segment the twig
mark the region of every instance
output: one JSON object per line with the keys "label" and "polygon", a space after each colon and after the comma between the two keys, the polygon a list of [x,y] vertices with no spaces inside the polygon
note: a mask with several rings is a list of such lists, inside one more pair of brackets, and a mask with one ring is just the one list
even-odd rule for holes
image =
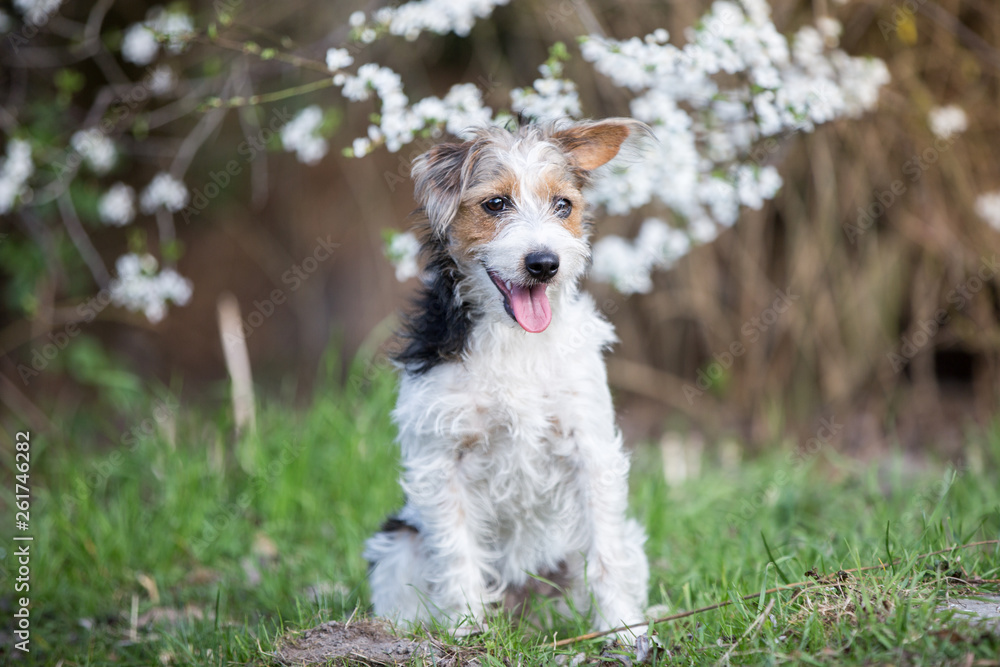
{"label": "twig", "polygon": [[110,275],[99,254],[92,244],[77,215],[69,195],[65,189],[57,198],[58,206],[62,219],[72,241],[91,272],[98,285],[102,288],[107,288],[110,281]]}
{"label": "twig", "polygon": [[255,94],[248,97],[234,97],[227,99],[217,98],[209,101],[206,105],[208,109],[231,108],[237,108],[274,102],[335,86],[332,78],[326,78],[315,81],[268,93]]}
{"label": "twig", "polygon": [[[182,142],[177,151],[176,156],[170,168],[171,175],[179,179],[183,177],[199,149],[223,121],[226,111],[222,109],[214,109],[201,118],[192,130]],[[231,76],[223,85],[223,92],[225,95],[232,83]]]}
{"label": "twig", "polygon": [[326,74],[333,74],[324,63],[291,54],[272,48],[263,49],[254,42],[238,42],[220,36],[212,37],[200,34],[190,37],[191,41],[218,46],[245,54],[254,55],[265,61],[272,60],[282,62],[300,68],[309,69]]}
{"label": "twig", "polygon": [[[679,619],[728,606],[734,603],[731,599],[703,607],[625,626],[564,639],[553,643],[554,648],[592,639],[640,627]],[[835,573],[822,576],[817,580],[813,580],[793,583],[742,596],[739,600],[750,600],[786,590],[801,589],[805,587],[813,588],[828,587],[837,583],[830,578],[839,578],[843,575],[859,572],[885,569],[902,562],[902,557],[893,561],[871,566],[840,570]],[[1000,540],[987,540],[978,542],[965,544],[932,552],[916,555],[913,559],[919,559],[963,549],[979,546],[1000,545]],[[983,583],[993,583],[993,580],[983,580]]]}
{"label": "twig", "polygon": [[971,50],[977,52],[981,58],[994,68],[1000,69],[1000,53],[976,33],[965,25],[956,17],[936,4],[932,2],[920,4],[918,11],[926,15],[932,20],[951,32]]}
{"label": "twig", "polygon": [[[259,210],[266,204],[268,193],[268,151],[262,151],[257,154],[258,159],[251,160],[251,202],[254,208]],[[261,136],[261,125],[254,109],[245,108],[238,110],[237,115],[245,138],[250,142],[256,137]],[[241,94],[246,89],[246,96],[251,97],[255,94],[252,81],[246,63],[246,59],[240,59],[240,72]]]}
{"label": "twig", "polygon": [[716,665],[721,665],[727,662],[729,657],[737,646],[753,633],[755,634],[756,632],[770,613],[776,600],[772,599],[768,603],[766,607],[750,626],[737,641],[733,643],[723,656],[717,661]]}

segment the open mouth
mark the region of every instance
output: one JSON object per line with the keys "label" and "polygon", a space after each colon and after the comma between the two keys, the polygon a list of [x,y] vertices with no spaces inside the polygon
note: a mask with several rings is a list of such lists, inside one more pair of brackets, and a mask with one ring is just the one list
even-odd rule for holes
{"label": "open mouth", "polygon": [[520,285],[504,280],[494,271],[487,269],[488,274],[504,298],[504,306],[507,313],[526,331],[530,333],[539,333],[545,330],[551,322],[552,316],[550,305],[546,292],[548,284],[538,283],[531,285]]}

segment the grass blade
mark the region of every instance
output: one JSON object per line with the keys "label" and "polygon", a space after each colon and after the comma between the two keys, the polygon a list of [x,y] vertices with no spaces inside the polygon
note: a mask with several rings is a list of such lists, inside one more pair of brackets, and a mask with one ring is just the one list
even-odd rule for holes
{"label": "grass blade", "polygon": [[773,563],[780,579],[783,584],[787,585],[793,582],[787,577],[776,561],[767,542],[763,531],[761,531],[761,536],[766,552],[771,563]]}

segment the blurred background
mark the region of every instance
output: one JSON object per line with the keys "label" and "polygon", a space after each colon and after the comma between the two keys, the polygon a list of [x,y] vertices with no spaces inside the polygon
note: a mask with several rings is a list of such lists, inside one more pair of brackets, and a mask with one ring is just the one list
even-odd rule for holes
{"label": "blurred background", "polygon": [[[174,78],[134,94],[136,83],[156,70],[118,57],[130,26],[149,18],[153,3],[66,2],[33,24],[23,7],[43,8],[44,1],[5,8],[0,81],[0,131],[31,142],[37,172],[56,184],[68,168],[74,172],[61,189],[39,186],[3,215],[1,226],[0,400],[6,413],[38,430],[68,428],[116,406],[132,389],[151,382],[181,393],[184,402],[229,409],[229,382],[217,320],[220,295],[231,293],[238,301],[258,400],[303,405],[331,367],[319,362],[328,352],[380,368],[400,314],[419,281],[400,282],[385,253],[385,229],[405,230],[414,205],[407,165],[426,142],[356,158],[340,153],[365,133],[376,102],[352,103],[321,81],[326,52],[345,47],[357,63],[378,62],[402,74],[411,99],[445,94],[455,82],[476,83],[490,108],[510,108],[510,90],[531,84],[556,41],[568,47],[566,73],[578,86],[584,117],[629,115],[628,97],[582,60],[575,37],[589,33],[624,39],[664,27],[678,45],[709,2],[513,1],[475,24],[468,36],[425,34],[413,42],[391,35],[366,45],[349,25],[351,13],[378,9],[378,3],[218,0],[167,6],[190,17],[198,32],[180,48],[161,43],[156,76]],[[853,456],[875,456],[894,448],[959,458],[963,433],[992,419],[1000,397],[1000,297],[996,269],[1000,232],[990,224],[989,193],[1000,190],[1000,46],[1000,6],[990,0],[773,0],[773,21],[785,35],[826,15],[841,21],[840,49],[884,60],[892,77],[873,112],[784,137],[766,151],[785,182],[774,199],[661,272],[648,294],[623,295],[600,283],[588,284],[622,339],[607,361],[622,425],[633,442],[680,432],[687,443],[730,441],[751,449],[810,437],[832,420],[838,449]],[[190,281],[191,297],[158,321],[100,298],[119,256],[149,253]],[[182,173],[193,204],[173,214],[173,231],[166,234],[162,210],[139,215],[124,229],[102,222],[99,198],[118,180],[138,191],[166,170]],[[282,148],[276,130],[309,105],[319,105],[329,153],[310,167]],[[106,171],[64,165],[74,132],[109,118],[118,160]],[[597,215],[595,239],[612,233],[634,238],[644,216]],[[932,129],[931,110],[951,104],[964,111],[958,130]],[[726,358],[733,342],[745,342],[745,352]]]}

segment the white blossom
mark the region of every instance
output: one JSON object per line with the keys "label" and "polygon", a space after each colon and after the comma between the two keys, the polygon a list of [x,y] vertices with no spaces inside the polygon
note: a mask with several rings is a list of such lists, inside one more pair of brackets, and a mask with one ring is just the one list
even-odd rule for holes
{"label": "white blossom", "polygon": [[26,141],[18,139],[10,139],[7,144],[5,157],[0,165],[0,214],[8,214],[13,208],[15,202],[19,197],[23,198],[31,192],[26,184],[28,180],[34,173],[34,165],[32,161],[30,144]]}
{"label": "white blossom", "polygon": [[656,269],[665,269],[670,267],[680,258],[687,254],[692,246],[691,239],[685,231],[670,226],[659,218],[648,218],[643,223],[634,241],[629,241],[617,235],[608,235],[594,244],[592,274],[595,279],[612,284],[616,290],[626,294],[635,293],[648,293],[652,288],[652,272]]}
{"label": "white blossom", "polygon": [[996,230],[1000,231],[1000,191],[980,195],[977,199],[975,205],[975,210],[980,217]]}
{"label": "white blossom", "polygon": [[168,302],[183,306],[189,302],[192,294],[192,283],[181,276],[173,269],[165,269],[157,273],[158,263],[149,253],[142,256],[130,253],[119,257],[116,263],[117,277],[112,280],[109,288],[112,301],[116,306],[123,307],[133,312],[143,312],[149,321],[154,324],[160,322],[165,316]]}
{"label": "white blossom", "polygon": [[582,113],[580,101],[575,83],[567,79],[559,78],[561,74],[561,66],[554,70],[544,64],[540,69],[544,77],[534,81],[531,88],[516,89],[511,92],[512,110],[538,120],[553,120],[568,117],[579,117]]}
{"label": "white blossom", "polygon": [[63,0],[14,0],[14,5],[17,10],[21,12],[26,22],[36,26],[44,25],[48,20],[50,16],[58,10]]}
{"label": "white blossom", "polygon": [[[386,27],[391,34],[403,36],[408,40],[415,40],[421,32],[430,31],[439,34],[454,33],[463,37],[468,35],[476,20],[489,17],[495,7],[508,4],[509,0],[414,0],[394,8],[384,8],[376,13],[375,20]],[[354,14],[351,18],[353,26]]]}
{"label": "white blossom", "polygon": [[160,36],[164,39],[164,47],[169,53],[178,54],[185,48],[188,39],[194,32],[194,26],[191,17],[183,11],[175,9],[166,10],[159,5],[148,10],[145,21],[131,25],[125,32],[122,43],[122,57],[127,61],[140,66],[144,66],[152,62],[157,55],[160,47]]}
{"label": "white blossom", "polygon": [[955,105],[932,108],[928,114],[928,120],[932,133],[940,139],[949,139],[953,136],[964,132],[968,126],[968,120],[966,114],[962,108]]}
{"label": "white blossom", "polygon": [[117,182],[101,197],[98,203],[98,210],[99,216],[104,223],[111,226],[124,226],[132,222],[135,216],[135,192],[133,188],[121,182]]}
{"label": "white blossom", "polygon": [[372,151],[372,139],[365,137],[354,138],[352,145],[352,155],[355,157],[363,157]]}
{"label": "white blossom", "polygon": [[139,66],[146,66],[154,60],[159,50],[159,45],[153,31],[143,23],[132,24],[125,32],[121,44],[122,57],[127,61]]}
{"label": "white blossom", "polygon": [[181,210],[188,204],[189,194],[184,184],[166,172],[159,172],[141,194],[140,203],[140,210],[145,214],[151,214],[161,207],[171,212],[175,213]]}
{"label": "white blossom", "polygon": [[[631,116],[648,124],[655,137],[640,160],[627,165],[610,163],[584,194],[592,205],[604,206],[609,214],[626,214],[651,204],[668,210],[672,225],[649,223],[643,245],[667,228],[683,253],[694,243],[707,243],[736,222],[743,207],[759,208],[775,196],[782,183],[776,167],[766,163],[775,151],[758,152],[768,138],[815,130],[816,126],[842,117],[857,117],[875,107],[881,87],[889,81],[888,69],[881,59],[853,57],[836,48],[843,26],[826,16],[786,37],[775,28],[767,0],[716,0],[695,26],[684,31],[685,44],[670,44],[668,31],[656,28],[649,35],[621,40],[592,35],[581,39],[582,57],[630,98]],[[353,74],[336,71],[334,81],[350,101],[364,101],[377,96],[379,119],[352,146],[353,155],[362,156],[383,145],[392,152],[422,136],[437,137],[443,129],[464,139],[465,129],[506,120],[482,104],[482,90],[470,85],[454,86],[445,98],[429,97],[410,103],[398,73],[374,63],[365,63]],[[413,38],[423,31],[466,33],[477,17],[487,16],[500,3],[493,0],[422,0],[377,10],[372,17],[352,15],[350,22],[358,35],[374,29]],[[511,92],[512,110],[539,119],[584,116],[575,83],[563,76],[561,63],[554,58],[540,68],[541,76],[529,86]],[[595,245],[595,277],[605,277],[626,292],[640,292],[651,288],[650,272],[667,264],[644,260],[634,241],[610,238]]]}
{"label": "white blossom", "polygon": [[420,248],[420,243],[414,234],[410,232],[395,233],[390,236],[385,246],[385,254],[395,268],[395,274],[398,281],[403,282],[419,275],[418,259]]}
{"label": "white blossom", "polygon": [[[615,40],[589,35],[580,46],[584,58],[615,85],[632,92],[631,116],[650,124],[657,139],[641,160],[625,168],[611,167],[588,192],[588,200],[620,215],[656,202],[663,203],[686,228],[692,241],[702,243],[714,240],[721,228],[736,223],[741,207],[760,208],[782,185],[775,166],[760,164],[768,155],[756,155],[753,149],[768,137],[812,129],[835,118],[856,116],[876,105],[879,89],[888,81],[888,71],[881,60],[852,57],[832,48],[841,29],[833,19],[819,20],[818,27],[804,26],[790,41],[778,32],[770,18],[770,6],[763,0],[745,0],[740,4],[718,0],[695,27],[684,32],[688,42],[681,47],[667,43],[665,34],[655,32],[642,39]],[[612,260],[627,256],[621,243],[612,242],[604,270],[595,269],[595,276],[608,275],[619,289],[642,291],[648,283],[634,271],[624,279]],[[719,74],[744,74],[753,87],[736,78],[720,79]]]}
{"label": "white blossom", "polygon": [[154,95],[159,96],[165,95],[174,89],[177,84],[177,79],[176,75],[171,67],[165,64],[161,64],[154,68],[148,75],[147,84],[150,90]]}
{"label": "white blossom", "polygon": [[345,75],[340,81],[343,95],[353,101],[368,100],[374,91],[380,102],[379,124],[368,127],[368,137],[355,141],[353,152],[355,156],[362,157],[378,144],[383,144],[392,152],[414,140],[418,132],[430,129],[433,134],[443,129],[457,136],[464,136],[467,131],[490,122],[492,111],[482,104],[481,91],[474,84],[458,84],[452,87],[444,98],[426,97],[410,107],[408,98],[403,91],[401,78],[397,72],[373,63],[368,63],[359,67],[356,75]]}
{"label": "white blossom", "polygon": [[843,29],[841,23],[837,20],[828,16],[818,17],[816,23],[817,29],[823,37],[827,46],[833,48],[839,44],[839,39]]}
{"label": "white blossom", "polygon": [[354,61],[353,57],[349,55],[347,49],[341,48],[332,48],[327,51],[326,58],[326,66],[332,71],[340,70],[351,65]]}
{"label": "white blossom", "polygon": [[593,262],[591,274],[596,280],[608,283],[623,294],[646,293],[652,290],[651,269],[637,262],[638,254],[633,244],[618,235],[609,235],[602,238],[595,243],[592,250]]}
{"label": "white blossom", "polygon": [[296,153],[296,157],[300,162],[311,165],[319,162],[326,154],[328,150],[328,142],[317,134],[323,119],[323,113],[319,106],[312,105],[303,109],[288,123],[282,128],[280,133],[283,147],[287,151]]}
{"label": "white blossom", "polygon": [[194,33],[194,27],[191,17],[183,11],[174,9],[168,10],[163,10],[157,7],[152,10],[147,16],[152,15],[149,23],[153,30],[166,38],[166,48],[170,53],[178,54],[185,48],[187,39]]}
{"label": "white blossom", "polygon": [[105,174],[113,168],[116,161],[116,151],[113,141],[97,128],[78,131],[72,135],[70,142],[72,147],[84,160],[93,171],[99,175]]}

